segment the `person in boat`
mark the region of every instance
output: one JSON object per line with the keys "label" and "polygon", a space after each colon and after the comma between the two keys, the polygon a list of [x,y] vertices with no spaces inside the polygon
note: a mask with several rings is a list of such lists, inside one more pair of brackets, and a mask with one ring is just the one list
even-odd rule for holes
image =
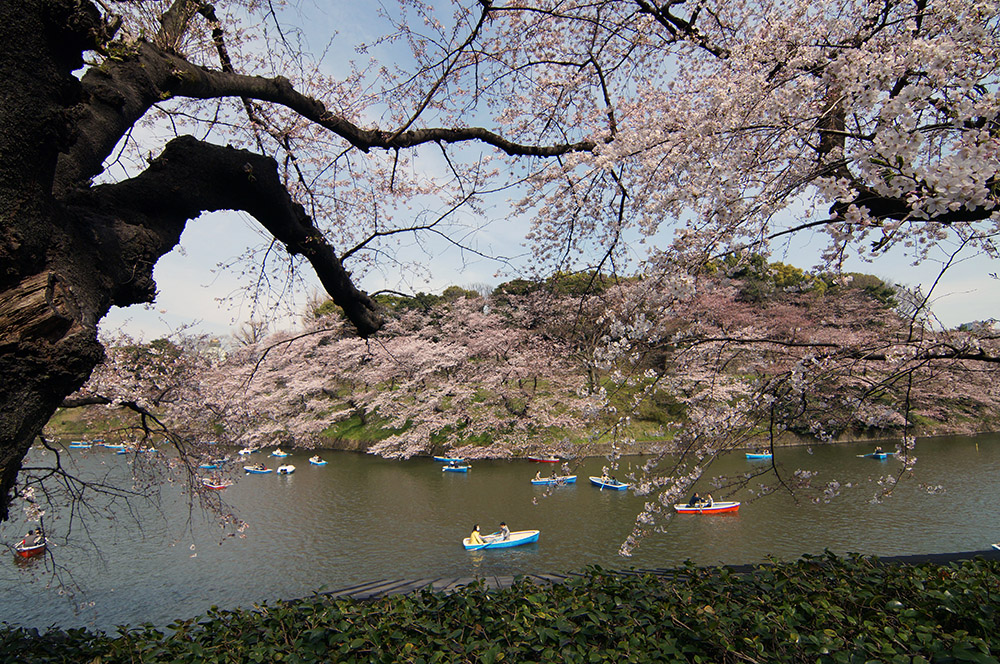
{"label": "person in boat", "polygon": [[28,532],[21,542],[21,547],[32,547],[44,543],[44,537],[40,528],[29,530]]}
{"label": "person in boat", "polygon": [[510,535],[510,530],[505,522],[500,522],[500,526],[499,537],[500,540],[505,541],[509,539]]}
{"label": "person in boat", "polygon": [[687,503],[687,507],[697,507],[701,503],[701,499],[698,492],[694,492]]}
{"label": "person in boat", "polygon": [[714,503],[714,501],[711,494],[708,494],[706,498],[702,501],[703,506],[708,507],[712,507]]}
{"label": "person in boat", "polygon": [[877,446],[874,453],[877,454],[878,454],[882,453],[882,449],[881,446]]}
{"label": "person in boat", "polygon": [[537,472],[536,473],[535,480],[540,480],[542,479],[541,472],[539,471]]}
{"label": "person in boat", "polygon": [[475,524],[469,537],[470,544],[475,545],[479,545],[484,544],[484,540],[482,538],[480,534],[480,528],[478,524]]}

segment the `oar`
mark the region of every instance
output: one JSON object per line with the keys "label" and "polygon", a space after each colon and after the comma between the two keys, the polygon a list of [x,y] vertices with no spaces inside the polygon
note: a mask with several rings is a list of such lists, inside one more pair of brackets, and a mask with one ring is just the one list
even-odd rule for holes
{"label": "oar", "polygon": [[[491,541],[484,541],[483,544],[471,549],[467,549],[470,551],[477,551],[482,549],[492,543]],[[494,533],[484,536],[483,535],[483,539],[486,540],[486,538],[493,537],[499,535],[499,531],[494,532]]]}

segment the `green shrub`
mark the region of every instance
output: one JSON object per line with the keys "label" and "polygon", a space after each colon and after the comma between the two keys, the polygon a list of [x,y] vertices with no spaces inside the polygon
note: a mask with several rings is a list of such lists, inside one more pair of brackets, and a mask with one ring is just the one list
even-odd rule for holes
{"label": "green shrub", "polygon": [[682,568],[662,575],[609,573],[597,567],[560,585],[538,585],[523,579],[505,590],[491,591],[477,583],[451,595],[425,592],[364,602],[321,596],[236,611],[213,610],[198,619],[174,622],[164,632],[148,625],[120,629],[116,636],[82,630],[40,632],[8,626],[0,627],[0,661],[133,663],[138,662],[537,662],[843,662],[849,664],[871,662],[997,662],[1000,639],[997,629],[1000,562],[979,559],[954,565],[881,565],[863,558],[826,556],[761,567],[741,575],[729,569]]}

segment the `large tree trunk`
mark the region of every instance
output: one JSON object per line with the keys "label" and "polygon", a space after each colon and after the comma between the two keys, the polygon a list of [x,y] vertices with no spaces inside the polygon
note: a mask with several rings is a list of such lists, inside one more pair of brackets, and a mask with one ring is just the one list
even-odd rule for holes
{"label": "large tree trunk", "polygon": [[21,462],[31,443],[65,396],[80,387],[103,356],[103,350],[97,341],[94,327],[82,326],[69,289],[53,271],[26,277],[18,286],[0,294],[0,418],[0,489],[4,498],[0,503],[0,520],[8,517],[8,497],[14,485]]}
{"label": "large tree trunk", "polygon": [[0,521],[8,518],[11,493],[23,458],[32,441],[66,395],[80,386],[103,355],[95,336],[101,298],[86,294],[86,279],[78,290],[75,275],[93,265],[92,256],[73,254],[74,245],[57,201],[50,194],[59,151],[72,139],[66,108],[76,100],[80,85],[70,72],[82,64],[81,54],[90,34],[99,29],[98,14],[91,8],[81,8],[69,0],[57,1],[28,0],[0,3],[0,121]]}

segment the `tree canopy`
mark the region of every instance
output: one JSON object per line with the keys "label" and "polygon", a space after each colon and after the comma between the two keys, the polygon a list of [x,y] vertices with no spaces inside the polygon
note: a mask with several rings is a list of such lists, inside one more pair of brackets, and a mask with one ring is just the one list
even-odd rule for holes
{"label": "tree canopy", "polygon": [[[401,235],[436,236],[475,252],[457,218],[486,222],[497,195],[511,198],[507,215],[530,218],[529,244],[541,273],[586,269],[618,272],[638,255],[665,308],[686,295],[691,273],[719,256],[760,254],[792,232],[821,230],[830,238],[826,257],[834,268],[848,254],[875,258],[898,246],[920,259],[933,249],[945,249],[947,265],[971,251],[995,255],[1000,140],[997,117],[998,7],[994,0],[861,0],[833,5],[812,0],[714,2],[457,0],[443,9],[410,0],[384,10],[384,31],[368,48],[393,58],[331,69],[303,50],[281,2],[173,0],[25,0],[0,6],[0,207],[0,376],[0,519],[6,518],[22,457],[61,400],[80,386],[103,355],[95,327],[111,306],[150,302],[156,294],[152,271],[158,259],[176,245],[185,224],[207,210],[238,209],[257,219],[291,259],[305,258],[362,338],[378,334],[384,323],[376,303],[354,285],[356,275],[400,259],[392,250]],[[991,356],[973,343],[939,353],[949,357]],[[649,255],[635,253],[643,241],[654,249]],[[926,297],[913,312],[926,313]]]}

